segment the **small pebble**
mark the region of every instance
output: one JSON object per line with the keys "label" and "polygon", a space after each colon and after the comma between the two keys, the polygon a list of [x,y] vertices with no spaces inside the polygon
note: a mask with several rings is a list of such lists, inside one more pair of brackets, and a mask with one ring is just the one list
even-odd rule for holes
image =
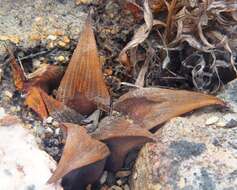
{"label": "small pebble", "polygon": [[130,190],[130,188],[126,183],[124,186],[124,190]]}
{"label": "small pebble", "polygon": [[58,61],[62,62],[65,61],[65,57],[61,55],[57,57],[55,57],[56,62],[57,61]]}
{"label": "small pebble", "polygon": [[4,90],[4,95],[9,98],[11,99],[13,97],[13,93],[7,90],[5,92]]}
{"label": "small pebble", "polygon": [[121,187],[114,185],[111,187],[111,190],[123,190]]}
{"label": "small pebble", "polygon": [[5,115],[6,114],[4,108],[0,107],[0,118],[3,118]]}
{"label": "small pebble", "polygon": [[53,134],[53,130],[49,127],[48,126],[45,130],[45,133],[49,135],[52,135]]}
{"label": "small pebble", "polygon": [[52,124],[53,120],[53,119],[50,115],[46,120],[47,125],[48,124]]}
{"label": "small pebble", "polygon": [[67,44],[65,42],[61,41],[59,41],[58,44],[60,47],[65,47]]}
{"label": "small pebble", "polygon": [[70,39],[66,36],[64,36],[62,40],[64,43],[69,43],[70,41]]}
{"label": "small pebble", "polygon": [[127,170],[128,171],[119,171],[116,173],[116,177],[119,178],[123,178],[128,176],[131,175],[131,171]]}
{"label": "small pebble", "polygon": [[56,128],[58,129],[55,129],[55,135],[58,135],[56,136],[60,135],[60,128]]}
{"label": "small pebble", "polygon": [[105,170],[104,172],[100,179],[100,184],[104,184],[106,181],[108,174],[107,170],[106,172]]}
{"label": "small pebble", "polygon": [[50,41],[52,42],[50,42],[47,44],[47,48],[50,49],[54,48],[55,46],[54,42]]}
{"label": "small pebble", "polygon": [[232,120],[237,120],[237,114],[233,114],[229,113],[229,114],[224,115],[224,119],[228,122]]}
{"label": "small pebble", "polygon": [[52,124],[54,127],[58,127],[59,126],[59,122],[55,121],[53,121]]}
{"label": "small pebble", "polygon": [[55,41],[57,38],[57,36],[55,35],[50,35],[46,38],[49,40]]}
{"label": "small pebble", "polygon": [[211,116],[213,117],[208,118],[206,121],[205,125],[212,125],[218,122],[219,121],[219,117],[215,116]]}
{"label": "small pebble", "polygon": [[225,127],[226,126],[226,122],[222,121],[220,121],[215,125],[218,127]]}
{"label": "small pebble", "polygon": [[133,176],[133,179],[136,180],[138,175],[136,172],[135,172]]}
{"label": "small pebble", "polygon": [[123,184],[122,179],[121,181],[120,179],[116,181],[117,185],[121,186]]}
{"label": "small pebble", "polygon": [[40,60],[36,59],[33,59],[32,64],[34,69],[39,68],[41,64]]}

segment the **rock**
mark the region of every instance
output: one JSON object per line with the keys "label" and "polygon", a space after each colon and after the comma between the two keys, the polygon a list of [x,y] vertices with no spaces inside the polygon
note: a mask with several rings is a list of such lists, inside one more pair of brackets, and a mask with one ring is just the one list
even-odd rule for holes
{"label": "rock", "polygon": [[7,90],[3,92],[5,93],[4,94],[7,98],[12,99],[13,95],[13,93]]}
{"label": "rock", "polygon": [[100,179],[100,184],[104,184],[106,181],[108,174],[107,170],[106,172],[105,170],[104,172]]}
{"label": "rock", "polygon": [[5,109],[1,107],[0,108],[0,119],[4,117],[5,115]]}
{"label": "rock", "polygon": [[0,127],[0,178],[1,190],[28,190],[32,189],[37,190],[63,190],[59,184],[51,185],[46,185],[47,181],[52,174],[56,167],[56,162],[45,152],[39,149],[36,142],[35,137],[26,129],[22,127],[22,124],[16,123],[15,124],[7,127]]}
{"label": "rock", "polygon": [[111,186],[110,190],[111,189],[112,190],[123,190],[121,187],[115,185]]}
{"label": "rock", "polygon": [[213,117],[223,118],[223,113],[208,109],[201,110],[194,112],[191,116],[174,118],[160,129],[156,132],[157,142],[148,144],[142,148],[135,165],[133,174],[130,180],[132,190],[138,190],[142,189],[151,190],[213,190],[236,189],[237,185],[237,177],[236,173],[237,169],[237,127],[231,128],[219,128],[214,125],[206,126],[207,119]]}
{"label": "rock", "polygon": [[53,117],[49,116],[49,117],[45,119],[47,120],[45,120],[47,124],[51,124],[53,121]]}
{"label": "rock", "polygon": [[237,86],[237,79],[234,80],[230,82],[226,85],[225,86],[223,90],[218,96],[220,98],[224,100],[231,108],[234,112],[237,112],[237,100],[236,96]]}
{"label": "rock", "polygon": [[[23,1],[7,0],[0,0],[0,21],[1,25],[0,32],[0,41],[6,41],[8,40],[26,49],[36,47],[38,44],[43,43],[53,42],[54,41],[61,36],[67,36],[71,39],[78,40],[79,35],[85,20],[87,16],[87,12],[83,12],[83,8],[80,6],[75,6],[75,3],[72,1],[58,1],[52,0],[42,1],[27,0]],[[4,47],[4,43],[0,43],[0,57],[6,53],[6,51]]]}
{"label": "rock", "polygon": [[130,190],[129,186],[126,184],[124,186],[124,190]]}
{"label": "rock", "polygon": [[211,117],[207,119],[205,124],[207,125],[211,125],[217,123],[219,120],[219,118],[215,116]]}

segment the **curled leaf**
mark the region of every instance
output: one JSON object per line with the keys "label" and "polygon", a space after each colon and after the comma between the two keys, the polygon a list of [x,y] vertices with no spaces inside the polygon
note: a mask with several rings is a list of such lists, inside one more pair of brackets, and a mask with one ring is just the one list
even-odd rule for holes
{"label": "curled leaf", "polygon": [[111,117],[107,117],[101,121],[98,127],[98,129],[94,132],[92,136],[98,140],[100,140],[107,144],[111,152],[111,154],[108,159],[106,163],[106,169],[110,170],[111,171],[116,171],[120,169],[123,165],[125,159],[128,153],[128,152],[137,147],[139,147],[145,144],[145,143],[153,141],[153,138],[151,133],[145,129],[140,127],[138,124],[134,124],[131,120],[128,120],[122,117],[116,117],[118,118]]}
{"label": "curled leaf", "polygon": [[120,98],[115,104],[114,109],[128,115],[133,119],[136,124],[139,124],[149,130],[154,128],[172,118],[202,107],[212,105],[220,105],[224,106],[224,102],[217,98],[213,96],[207,95],[200,93],[183,90],[176,90],[157,88],[141,88],[129,92],[122,96]]}
{"label": "curled leaf", "polygon": [[[54,173],[49,180],[48,183],[53,183],[55,182],[64,176],[67,177],[63,181],[64,186],[69,186],[73,189],[77,189],[74,187],[78,187],[78,189],[83,189],[89,184],[93,183],[99,178],[103,171],[106,157],[109,155],[109,150],[105,144],[101,142],[91,138],[91,136],[87,134],[86,129],[77,125],[68,123],[64,123],[62,127],[66,128],[67,136],[66,143],[64,148],[63,153],[57,168]],[[70,179],[69,175],[74,177]],[[72,182],[68,184],[68,180]]]}
{"label": "curled leaf", "polygon": [[132,39],[123,49],[120,53],[119,57],[119,61],[120,59],[121,63],[123,63],[123,59],[124,55],[126,52],[128,50],[135,47],[141,43],[148,37],[153,25],[153,16],[151,10],[149,6],[148,0],[145,0],[144,3],[144,16],[145,24],[142,25],[135,33]]}
{"label": "curled leaf", "polygon": [[52,65],[46,64],[42,64],[37,70],[32,73],[27,75],[27,80],[28,78],[27,84],[25,84],[26,87],[24,88],[28,89],[32,87],[32,86],[36,86],[39,87],[47,92],[48,92],[58,86],[63,76],[64,72],[63,68],[59,66]]}
{"label": "curled leaf", "polygon": [[83,114],[90,114],[95,110],[97,105],[103,107],[108,107],[110,104],[110,96],[104,81],[101,66],[98,55],[95,39],[90,21],[87,21],[81,34],[80,40],[74,52],[67,69],[65,74],[61,82],[58,90],[57,99],[72,108]]}

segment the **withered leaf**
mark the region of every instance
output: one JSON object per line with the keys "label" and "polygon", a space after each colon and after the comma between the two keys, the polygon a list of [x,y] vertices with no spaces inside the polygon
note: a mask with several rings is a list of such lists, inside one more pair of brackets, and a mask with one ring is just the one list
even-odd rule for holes
{"label": "withered leaf", "polygon": [[13,75],[13,79],[15,86],[18,91],[29,91],[32,86],[36,87],[36,86],[41,88],[48,92],[50,90],[58,86],[64,72],[62,67],[53,65],[43,64],[42,63],[41,67],[32,73],[25,75],[22,69],[18,63],[17,62],[13,54],[9,49],[8,51],[10,55],[11,59],[10,63]]}
{"label": "withered leaf", "polygon": [[102,70],[98,55],[95,38],[93,32],[92,27],[88,19],[81,34],[80,40],[73,54],[65,74],[61,82],[58,90],[57,99],[72,108],[83,114],[90,114],[95,110],[97,105],[106,107],[110,105],[110,96],[104,81],[103,76]]}
{"label": "withered leaf", "polygon": [[25,104],[33,110],[39,115],[41,119],[47,118],[49,115],[48,111],[47,110],[46,106],[40,92],[41,90],[41,89],[37,87],[33,87],[29,89],[27,96],[25,100]]}
{"label": "withered leaf", "polygon": [[140,127],[138,124],[134,124],[132,121],[122,117],[105,117],[100,123],[97,130],[91,135],[96,139],[100,140],[107,144],[111,152],[111,154],[108,159],[106,163],[106,169],[110,170],[111,171],[116,171],[120,169],[123,165],[125,158],[129,151],[137,147],[144,145],[145,143],[153,141],[153,139],[152,135],[149,131],[145,129]]}
{"label": "withered leaf", "polygon": [[141,88],[129,92],[122,96],[120,98],[115,104],[114,109],[128,115],[133,119],[135,123],[140,124],[149,130],[154,128],[172,118],[183,114],[191,111],[195,109],[210,105],[224,105],[224,102],[217,98],[213,96],[207,95],[201,93],[188,91],[184,90],[176,90],[157,88]]}
{"label": "withered leaf", "polygon": [[39,87],[47,92],[48,92],[56,87],[58,87],[59,84],[61,79],[62,79],[64,72],[63,68],[59,66],[46,64],[42,64],[37,70],[32,73],[27,75],[28,80],[26,84],[25,83],[25,88],[28,89],[32,87],[32,86],[36,86]]}
{"label": "withered leaf", "polygon": [[[103,171],[106,157],[109,155],[109,149],[105,144],[101,142],[91,138],[91,136],[87,134],[86,129],[77,125],[68,123],[64,123],[62,127],[66,128],[67,136],[66,143],[64,148],[63,153],[57,168],[54,173],[49,180],[48,183],[53,183],[55,182],[64,176],[68,174],[69,176],[74,174],[68,172],[75,172],[75,169],[78,169],[78,172],[80,173],[80,168],[83,169],[84,174],[76,174],[77,177],[76,182],[73,182],[74,185],[82,188],[89,184],[93,183],[99,178]],[[71,179],[68,177],[69,181]],[[88,170],[86,168],[87,166]],[[67,185],[69,184],[64,184]]]}
{"label": "withered leaf", "polygon": [[12,71],[14,86],[15,84],[16,89],[20,91],[23,90],[25,81],[26,81],[26,79],[22,70],[20,66],[17,62],[16,59],[10,49],[8,49],[8,53],[10,54],[10,64]]}
{"label": "withered leaf", "polygon": [[84,119],[85,119],[82,115],[71,109],[66,106],[62,103],[50,96],[44,91],[41,88],[37,87],[31,87],[29,91],[26,98],[25,103],[28,106],[32,109],[43,119],[47,118],[48,116],[52,116],[56,121],[61,122],[70,122],[80,124],[82,124]]}

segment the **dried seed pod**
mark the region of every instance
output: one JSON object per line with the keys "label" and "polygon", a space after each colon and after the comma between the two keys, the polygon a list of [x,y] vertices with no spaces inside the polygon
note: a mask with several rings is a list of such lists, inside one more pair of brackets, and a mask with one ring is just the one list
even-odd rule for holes
{"label": "dried seed pod", "polygon": [[153,140],[152,134],[147,130],[143,128],[136,124],[133,124],[131,120],[128,120],[122,117],[116,117],[118,118],[111,117],[107,117],[101,121],[98,128],[92,135],[95,139],[100,140],[107,144],[111,152],[111,154],[108,159],[106,165],[106,169],[113,171],[117,171],[118,170],[122,167],[127,154],[133,149],[143,145],[148,142],[152,142]]}
{"label": "dried seed pod", "polygon": [[119,98],[119,100],[114,104],[114,109],[130,116],[134,121],[134,122],[143,126],[149,130],[154,128],[172,118],[202,107],[212,105],[220,105],[224,106],[224,102],[216,97],[200,93],[183,90],[176,90],[157,88],[141,88],[129,92]]}
{"label": "dried seed pod", "polygon": [[104,81],[101,66],[98,55],[97,50],[95,38],[93,32],[92,27],[88,19],[81,34],[80,40],[73,54],[67,69],[63,78],[60,84],[57,95],[57,99],[80,113],[85,114],[89,114],[93,112],[96,108],[96,106],[108,107],[110,104],[110,96]]}
{"label": "dried seed pod", "polygon": [[91,136],[87,134],[86,130],[84,128],[77,125],[68,123],[64,123],[62,127],[66,129],[67,135],[66,143],[64,148],[63,153],[57,168],[54,173],[49,180],[48,183],[53,183],[65,176],[61,184],[67,187],[65,188],[74,189],[83,189],[89,184],[93,183],[100,177],[103,172],[105,160],[109,153],[109,149],[105,144],[101,142],[91,138]]}

